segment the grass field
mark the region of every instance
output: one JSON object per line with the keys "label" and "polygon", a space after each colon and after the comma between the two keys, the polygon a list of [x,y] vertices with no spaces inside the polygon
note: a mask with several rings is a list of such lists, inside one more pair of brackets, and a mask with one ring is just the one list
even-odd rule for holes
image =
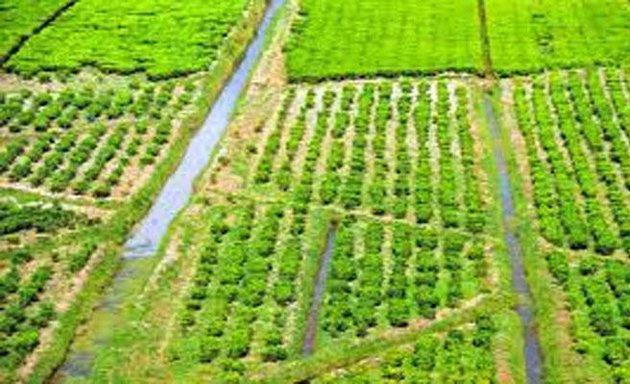
{"label": "grass field", "polygon": [[540,71],[546,68],[566,68],[599,65],[617,65],[630,63],[630,4],[622,0],[588,1],[575,0],[559,3],[554,1],[486,0],[488,31],[494,68],[499,73],[505,75]]}

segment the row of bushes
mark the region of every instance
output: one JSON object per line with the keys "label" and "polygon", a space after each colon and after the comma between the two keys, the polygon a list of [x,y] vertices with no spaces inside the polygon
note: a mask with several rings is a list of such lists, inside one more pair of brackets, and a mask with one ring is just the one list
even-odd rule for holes
{"label": "row of bushes", "polygon": [[374,119],[374,126],[375,132],[372,141],[372,148],[374,172],[370,181],[368,192],[369,201],[372,212],[377,215],[383,215],[388,212],[389,194],[387,186],[388,182],[389,165],[386,158],[387,144],[387,137],[389,129],[389,124],[393,115],[392,90],[392,83],[380,83],[378,89],[378,102],[376,106],[376,115]]}
{"label": "row of bushes", "polygon": [[447,84],[439,81],[437,91],[438,98],[437,103],[437,110],[433,117],[433,123],[436,127],[437,142],[439,150],[439,172],[438,195],[442,225],[447,228],[461,227],[462,221],[461,213],[464,209],[461,205],[460,196],[461,189],[458,182],[458,176],[456,170],[456,160],[453,153],[453,133],[451,130],[451,118],[449,96]]}
{"label": "row of bushes", "polygon": [[609,374],[613,382],[626,382],[630,377],[626,368],[630,362],[630,339],[626,336],[630,326],[630,271],[627,264],[618,260],[609,260],[603,261],[591,255],[579,255],[574,263],[569,263],[569,256],[565,251],[553,250],[545,254],[549,270],[556,281],[568,293],[569,307],[571,314],[571,335],[575,343],[575,349],[580,353],[589,355],[596,359],[600,359],[610,367]]}
{"label": "row of bushes", "polygon": [[0,313],[0,367],[10,370],[14,369],[21,364],[23,360],[39,343],[39,329],[45,327],[55,316],[54,306],[48,302],[40,302],[40,296],[52,275],[52,269],[48,266],[40,266],[29,276],[28,280],[22,280],[18,271],[14,268],[7,272],[0,281],[0,295],[3,309]]}
{"label": "row of bushes", "polygon": [[369,130],[372,106],[375,100],[375,87],[371,84],[365,84],[358,98],[357,112],[354,121],[354,137],[351,149],[349,170],[344,183],[340,192],[340,200],[342,205],[347,209],[354,209],[360,207],[363,202],[363,188],[366,170],[366,155],[365,151],[367,144],[367,138]]}
{"label": "row of bushes", "polygon": [[279,169],[274,178],[275,182],[281,190],[286,191],[290,188],[291,183],[293,180],[293,169],[292,165],[299,146],[303,139],[306,132],[306,127],[307,113],[314,104],[315,100],[315,92],[311,89],[307,92],[305,102],[300,108],[299,114],[292,126],[288,131],[288,137],[284,144],[285,154]]}
{"label": "row of bushes", "polygon": [[25,204],[19,204],[6,201],[0,203],[0,236],[3,236],[25,230],[34,230],[41,233],[49,233],[61,228],[74,226],[85,220],[83,217],[71,211],[64,209],[60,205],[45,206]]}
{"label": "row of bushes", "polygon": [[329,379],[317,380],[317,383],[331,383],[338,382],[357,383],[380,382],[400,382],[427,383],[435,381],[439,378],[451,382],[491,383],[496,381],[497,374],[492,342],[496,333],[497,327],[490,314],[483,313],[477,316],[470,327],[449,330],[443,336],[427,333],[420,335],[412,349],[400,348],[388,351],[379,359],[377,364],[353,367],[341,373],[337,373]]}
{"label": "row of bushes", "polygon": [[334,117],[335,119],[331,134],[332,139],[330,143],[324,174],[321,181],[320,193],[320,199],[323,204],[330,204],[336,201],[340,193],[340,189],[342,182],[342,168],[344,165],[346,149],[346,141],[344,138],[351,125],[351,110],[356,92],[355,88],[351,86],[345,86],[342,91],[339,110]]}
{"label": "row of bushes", "polygon": [[[112,120],[118,119],[129,113],[137,118],[151,114],[155,118],[160,118],[162,109],[172,103],[175,85],[172,81],[159,86],[157,94],[156,87],[152,84],[145,86],[142,90],[125,88],[117,91],[110,89],[97,92],[90,86],[80,89],[66,88],[60,92],[56,93],[45,91],[37,93],[27,90],[0,98],[0,128],[7,125],[11,132],[22,131],[31,125],[37,132],[45,132],[56,126],[66,129],[73,125],[81,115],[89,124],[101,118]],[[188,82],[184,89],[182,102],[175,103],[176,109],[181,109],[190,98],[195,89],[193,82]]]}
{"label": "row of bushes", "polygon": [[296,94],[295,88],[291,88],[285,97],[283,101],[275,121],[271,128],[271,132],[266,142],[260,159],[254,174],[254,181],[261,184],[270,182],[273,171],[273,167],[274,159],[280,148],[282,133],[282,129],[288,117],[289,109],[295,100]]}
{"label": "row of bushes", "polygon": [[431,102],[429,90],[429,85],[426,81],[422,81],[417,86],[418,97],[417,105],[414,112],[414,121],[417,145],[418,155],[414,184],[415,192],[415,213],[417,224],[426,224],[430,222],[434,216],[432,196],[433,196],[433,177],[431,165],[431,157],[429,145],[429,134],[431,119]]}

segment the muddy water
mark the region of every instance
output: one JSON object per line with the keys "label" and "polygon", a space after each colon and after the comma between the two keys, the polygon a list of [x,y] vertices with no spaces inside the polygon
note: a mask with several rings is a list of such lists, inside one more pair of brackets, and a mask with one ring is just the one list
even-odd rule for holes
{"label": "muddy water", "polygon": [[171,176],[161,191],[146,217],[132,233],[125,245],[122,268],[105,294],[86,329],[86,334],[79,336],[71,349],[65,362],[56,374],[52,381],[59,382],[74,378],[89,378],[92,373],[95,357],[99,350],[103,350],[111,347],[107,330],[93,330],[89,324],[97,323],[101,325],[105,324],[114,325],[124,303],[133,303],[135,300],[133,284],[134,279],[145,277],[146,271],[142,264],[142,260],[154,255],[168,228],[175,217],[187,203],[192,193],[193,182],[202,171],[211,157],[215,148],[228,125],[239,96],[246,86],[248,77],[263,48],[264,38],[273,18],[286,0],[270,0],[256,35],[248,47],[244,56],[238,67],[221,92],[204,123],[191,141],[181,162],[177,169]]}
{"label": "muddy water", "polygon": [[490,95],[484,95],[484,108],[489,127],[494,143],[494,154],[500,185],[503,226],[507,248],[511,263],[513,288],[516,292],[519,299],[515,309],[522,323],[525,342],[525,353],[527,382],[531,384],[538,384],[542,382],[542,366],[540,345],[536,331],[533,310],[531,304],[531,293],[525,275],[522,250],[516,233],[515,224],[516,219],[511,186],[506,160],[502,148],[498,122],[495,116]]}
{"label": "muddy water", "polygon": [[319,310],[323,296],[325,283],[327,276],[330,263],[334,249],[337,229],[335,225],[332,225],[329,229],[327,236],[326,246],[320,261],[318,273],[316,277],[315,285],[307,320],[307,326],[302,351],[303,355],[307,356],[313,353],[318,324]]}

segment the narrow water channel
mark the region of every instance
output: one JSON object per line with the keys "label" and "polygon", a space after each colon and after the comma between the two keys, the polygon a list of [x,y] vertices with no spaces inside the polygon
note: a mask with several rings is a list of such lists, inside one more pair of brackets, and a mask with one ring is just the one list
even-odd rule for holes
{"label": "narrow water channel", "polygon": [[[188,202],[193,190],[193,183],[205,167],[211,157],[216,146],[228,126],[239,96],[245,88],[250,73],[262,51],[265,36],[273,18],[286,0],[269,0],[267,8],[254,38],[249,45],[241,62],[222,90],[203,124],[191,141],[183,158],[176,171],[170,176],[147,215],[133,232],[125,244],[123,256],[123,264],[121,270],[114,279],[92,317],[115,324],[115,315],[122,303],[134,299],[126,297],[129,280],[137,276],[139,272],[136,262],[155,254],[171,223]],[[89,333],[91,328],[87,327],[87,335],[81,336],[81,346],[73,345],[64,363],[59,369],[52,381],[59,382],[74,378],[86,378],[91,375],[95,351],[109,346],[108,340],[101,335]]]}
{"label": "narrow water channel", "polygon": [[318,325],[319,311],[322,300],[330,262],[334,251],[334,246],[336,238],[337,229],[336,225],[331,225],[328,231],[325,248],[320,260],[319,265],[318,273],[316,277],[311,303],[308,314],[307,324],[302,351],[303,355],[308,356],[313,354]]}
{"label": "narrow water channel", "polygon": [[262,50],[265,34],[273,18],[285,0],[269,0],[269,4],[255,37],[250,44],[242,61],[220,94],[204,123],[190,143],[186,153],[177,170],[172,174],[160,193],[147,215],[125,245],[125,258],[145,257],[154,254],[172,221],[178,213],[187,204],[192,192],[193,182],[206,166],[213,151],[227,127],[239,96],[245,87],[251,70]]}
{"label": "narrow water channel", "polygon": [[491,135],[493,139],[494,155],[499,178],[502,208],[502,218],[505,240],[511,263],[513,288],[518,296],[518,302],[515,309],[522,323],[525,343],[525,355],[527,383],[532,384],[538,384],[542,382],[542,365],[540,345],[536,331],[533,310],[531,305],[532,299],[530,290],[526,280],[521,246],[516,233],[515,223],[516,218],[510,180],[506,161],[501,142],[501,137],[491,98],[488,94],[484,94],[484,108]]}

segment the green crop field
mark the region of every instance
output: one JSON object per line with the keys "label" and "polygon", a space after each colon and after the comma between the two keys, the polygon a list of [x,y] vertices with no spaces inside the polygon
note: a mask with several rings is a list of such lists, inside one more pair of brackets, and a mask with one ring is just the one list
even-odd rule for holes
{"label": "green crop field", "polygon": [[474,72],[482,69],[480,36],[476,2],[471,0],[460,0],[452,2],[436,1],[414,1],[396,0],[384,2],[372,0],[366,1],[356,1],[306,0],[301,3],[301,13],[287,48],[287,60],[289,76],[296,79],[311,79],[385,75],[393,75],[403,73],[430,73],[449,70]]}
{"label": "green crop field", "polygon": [[445,1],[305,0],[131,1],[5,1],[0,8],[0,383],[343,383],[630,384],[630,3],[625,0],[467,0]]}
{"label": "green crop field", "polygon": [[202,1],[176,3],[172,1],[111,1],[85,0],[79,2],[51,25],[28,42],[20,52],[9,61],[8,69],[22,73],[31,73],[43,70],[76,70],[86,66],[94,66],[105,71],[122,72],[145,71],[154,76],[171,76],[206,70],[215,59],[223,40],[251,2],[246,0],[223,0],[210,3]]}
{"label": "green crop field", "polygon": [[569,336],[575,345],[572,352],[580,355],[598,369],[602,382],[628,382],[630,378],[628,368],[630,298],[629,294],[630,274],[628,259],[630,243],[630,202],[628,198],[630,171],[628,135],[630,131],[630,105],[624,71],[607,70],[552,72],[548,75],[523,78],[505,82],[505,98],[512,98],[524,155],[518,159],[521,169],[526,169],[526,183],[531,185],[531,193],[539,235],[537,240],[539,257],[544,258],[554,282],[554,288],[560,301],[566,306],[571,327]]}
{"label": "green crop field", "polygon": [[30,36],[34,30],[55,12],[68,2],[65,0],[48,0],[35,2],[27,0],[13,0],[11,1],[4,1],[0,6],[0,24],[2,27],[0,30],[0,57],[6,55],[12,47],[18,43],[21,39]]}
{"label": "green crop field", "polygon": [[630,64],[630,3],[622,0],[573,0],[560,3],[556,1],[486,0],[488,23],[488,31],[494,68],[500,73],[505,74],[521,73],[542,70],[546,68],[566,68],[580,66]]}
{"label": "green crop field", "polygon": [[[321,79],[457,71],[478,73],[484,70],[484,56],[477,1],[470,0],[413,2],[409,1],[362,1],[306,0],[301,2],[300,13],[286,48],[289,77],[296,80],[317,80]],[[486,31],[490,58],[496,74],[507,75],[542,70],[546,68],[564,68],[577,66],[630,64],[630,4],[623,0],[573,0],[561,3],[553,1],[486,0],[484,8],[487,20]]]}
{"label": "green crop field", "polygon": [[[332,85],[290,87],[279,97],[270,120],[259,129],[247,123],[228,140],[222,152],[235,154],[228,159],[218,158],[197,202],[176,230],[181,241],[176,252],[189,255],[172,266],[176,272],[151,290],[148,297],[161,297],[163,287],[173,287],[176,299],[150,305],[146,317],[152,331],[133,342],[128,328],[112,332],[122,348],[163,348],[164,358],[153,360],[154,369],[141,373],[154,379],[173,373],[180,382],[210,377],[222,382],[237,381],[262,375],[275,376],[275,370],[299,361],[307,344],[306,329],[315,326],[311,349],[323,356],[338,346],[369,345],[396,332],[413,344],[413,330],[450,320],[463,330],[481,321],[479,334],[452,330],[452,340],[467,340],[466,346],[455,341],[443,345],[431,336],[427,336],[440,352],[437,365],[424,368],[439,377],[493,360],[492,343],[501,344],[493,325],[487,321],[487,311],[502,311],[496,321],[505,321],[505,307],[494,301],[499,295],[496,272],[505,262],[490,229],[497,225],[491,210],[493,195],[488,189],[488,170],[483,162],[482,133],[476,128],[470,102],[477,85],[466,81],[406,80],[399,81],[347,82]],[[315,283],[320,257],[331,230],[336,232],[327,279],[319,286]],[[137,363],[133,358],[124,364],[103,353],[94,369],[103,372],[124,372]],[[318,319],[311,319],[312,294],[319,288],[324,289]],[[496,374],[492,364],[475,373],[461,372],[461,377],[476,380]],[[153,333],[171,335],[163,344],[152,338]],[[464,363],[448,363],[450,354],[461,355]],[[169,312],[170,321],[158,321],[160,311]]]}

